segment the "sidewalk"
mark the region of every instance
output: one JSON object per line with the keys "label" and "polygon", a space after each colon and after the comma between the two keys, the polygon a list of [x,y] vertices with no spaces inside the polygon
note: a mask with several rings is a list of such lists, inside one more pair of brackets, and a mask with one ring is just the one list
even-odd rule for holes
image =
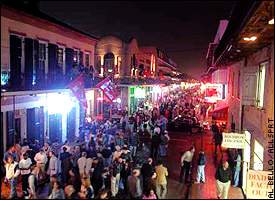
{"label": "sidewalk", "polygon": [[[214,152],[214,147],[212,143],[212,137],[211,132],[209,132],[204,136],[203,141],[203,145],[207,161],[205,169],[206,183],[204,184],[195,184],[193,183],[190,188],[188,199],[217,199],[216,186],[216,181],[215,177],[216,167],[213,156]],[[241,188],[235,188],[231,186],[229,192],[228,198],[231,199],[244,199],[244,197]],[[193,166],[195,167],[193,173],[193,179],[195,182],[196,178],[196,174],[197,166]],[[217,158],[220,159],[221,155]],[[226,156],[225,154],[224,152],[224,156]]]}

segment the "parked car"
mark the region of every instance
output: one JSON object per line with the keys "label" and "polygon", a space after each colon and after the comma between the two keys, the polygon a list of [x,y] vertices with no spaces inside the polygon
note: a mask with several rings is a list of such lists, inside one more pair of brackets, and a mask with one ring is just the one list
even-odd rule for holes
{"label": "parked car", "polygon": [[168,130],[173,131],[180,131],[186,133],[201,133],[202,130],[203,132],[203,129],[200,124],[200,122],[196,119],[192,117],[187,117],[180,115],[179,115],[173,119],[173,120],[168,123]]}

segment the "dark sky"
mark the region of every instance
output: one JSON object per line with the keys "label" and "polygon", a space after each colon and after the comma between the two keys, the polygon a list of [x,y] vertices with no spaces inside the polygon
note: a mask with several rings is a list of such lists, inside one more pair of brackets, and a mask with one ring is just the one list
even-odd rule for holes
{"label": "dark sky", "polygon": [[166,50],[168,54],[179,66],[180,70],[193,76],[199,78],[206,68],[205,59],[209,42],[213,41],[217,30],[220,19],[228,19],[233,8],[235,1],[217,1],[158,1],[143,1],[139,2],[131,1],[67,1],[41,1],[39,5],[42,11],[67,23],[75,27],[98,36],[102,36],[112,34],[119,36],[126,41],[132,36],[137,39],[139,46],[156,46]]}

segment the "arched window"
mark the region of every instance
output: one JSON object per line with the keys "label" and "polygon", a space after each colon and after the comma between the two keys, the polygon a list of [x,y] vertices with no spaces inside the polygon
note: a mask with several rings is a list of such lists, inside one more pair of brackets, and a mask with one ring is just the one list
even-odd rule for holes
{"label": "arched window", "polygon": [[114,69],[115,61],[115,57],[113,53],[108,53],[104,55],[104,67],[108,74],[109,73],[114,73],[115,67]]}

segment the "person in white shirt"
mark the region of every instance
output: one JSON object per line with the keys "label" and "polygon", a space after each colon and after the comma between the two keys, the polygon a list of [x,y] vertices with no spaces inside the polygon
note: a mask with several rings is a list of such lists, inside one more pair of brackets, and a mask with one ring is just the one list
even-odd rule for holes
{"label": "person in white shirt", "polygon": [[37,167],[41,170],[44,175],[45,171],[45,166],[48,160],[47,156],[43,149],[39,149],[41,150],[37,153],[36,154],[34,158],[35,162],[36,160]]}
{"label": "person in white shirt", "polygon": [[82,152],[82,154],[81,158],[79,158],[77,162],[79,170],[80,177],[83,178],[85,176],[86,172],[87,159],[86,156],[87,158],[87,154],[86,152]]}
{"label": "person in white shirt", "polygon": [[28,196],[28,178],[31,172],[31,171],[30,167],[31,169],[32,162],[30,158],[29,158],[27,153],[24,153],[22,158],[19,163],[19,167],[22,177],[22,190],[24,194],[24,196]]}
{"label": "person in white shirt", "polygon": [[10,199],[18,197],[17,196],[16,188],[17,184],[17,179],[20,174],[19,165],[18,167],[18,162],[15,162],[13,157],[12,155],[8,155],[7,159],[7,163],[5,164],[6,172],[6,179],[9,181],[11,190],[10,193]]}
{"label": "person in white shirt", "polygon": [[193,145],[188,152],[187,150],[181,157],[181,165],[180,178],[179,182],[183,183],[182,182],[183,177],[185,177],[185,183],[188,182],[190,169],[192,160],[194,155],[195,149],[195,148]]}

